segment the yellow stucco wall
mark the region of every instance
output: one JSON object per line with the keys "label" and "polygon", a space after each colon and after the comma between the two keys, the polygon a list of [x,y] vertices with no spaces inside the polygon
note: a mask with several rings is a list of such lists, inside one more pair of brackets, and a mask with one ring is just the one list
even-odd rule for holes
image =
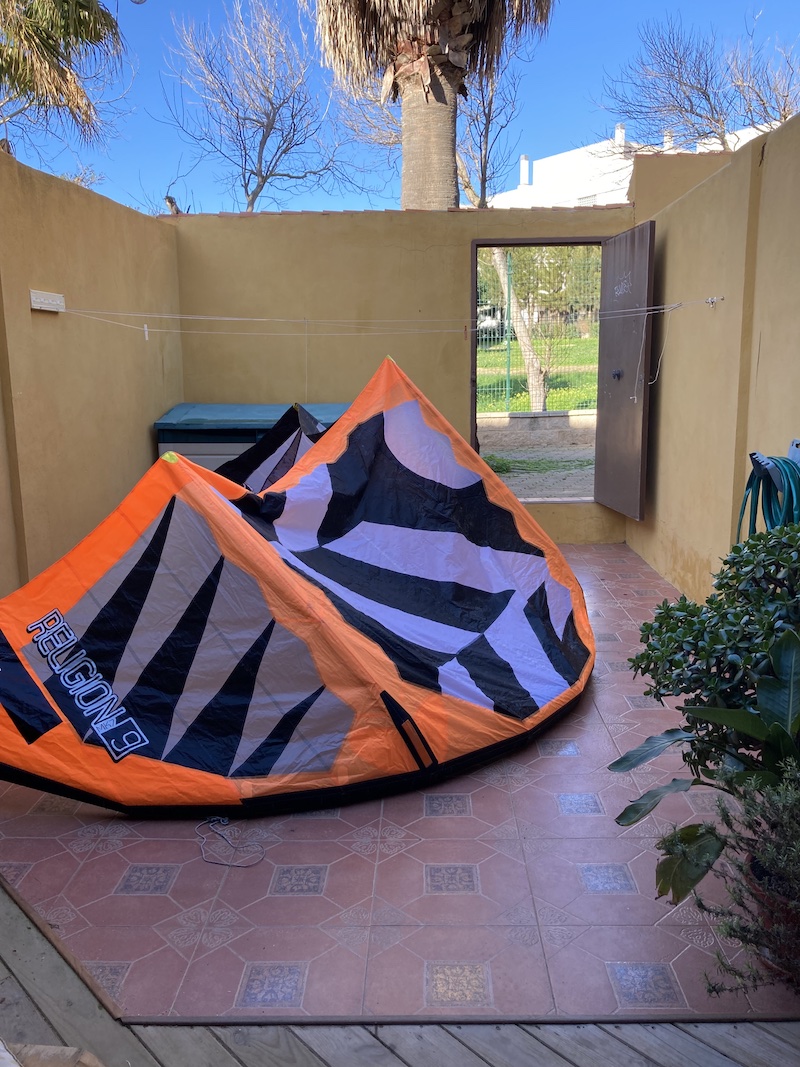
{"label": "yellow stucco wall", "polygon": [[[354,397],[384,357],[390,354],[463,435],[470,435],[470,340],[472,242],[608,236],[634,224],[632,207],[431,213],[395,212],[279,214],[148,218],[87,191],[32,170],[0,154],[0,525],[0,594],[36,573],[78,541],[121,500],[155,457],[151,423],[177,402],[347,402]],[[557,541],[625,540],[657,570],[691,596],[702,598],[733,537],[752,450],[781,455],[799,434],[800,359],[795,358],[800,327],[800,215],[795,204],[800,158],[800,118],[738,151],[716,173],[656,213],[656,302],[682,307],[655,320],[648,504],[644,522],[625,521],[596,505],[531,505],[531,511]],[[30,311],[30,288],[64,293],[68,309],[147,312],[150,334],[73,315]],[[165,316],[181,311],[182,335]]]}
{"label": "yellow stucco wall", "polygon": [[377,212],[183,216],[167,220],[178,233],[181,308],[184,315],[266,319],[249,323],[185,319],[183,336],[185,400],[192,402],[350,402],[388,354],[465,437],[470,435],[470,341],[472,240],[608,236],[630,227],[633,218],[630,206],[607,208],[437,212]]}
{"label": "yellow stucco wall", "polygon": [[[351,401],[386,355],[391,355],[465,437],[470,434],[470,337],[472,241],[606,236],[631,225],[630,207],[432,213],[394,212],[235,215],[150,218],[4,157],[0,158],[0,213],[5,221],[0,267],[3,321],[0,372],[7,445],[0,464],[0,495],[11,499],[0,515],[0,545],[10,548],[0,566],[0,594],[33,576],[75,544],[115,507],[155,458],[151,423],[178,402]],[[554,537],[584,542],[613,529],[608,538],[619,539],[621,526],[599,506],[551,522]],[[69,314],[30,311],[29,289],[64,294]],[[181,324],[166,317],[181,311]],[[72,311],[100,312],[87,318]],[[148,321],[149,340],[140,327]]]}
{"label": "yellow stucco wall", "polygon": [[14,497],[12,489],[12,456],[15,451],[15,446],[6,415],[6,404],[9,393],[7,374],[6,341],[4,327],[2,293],[2,277],[0,274],[0,593],[14,589],[20,582],[20,573],[18,557],[19,539],[15,520]]}
{"label": "yellow stucco wall", "polygon": [[709,153],[682,153],[672,154],[639,154],[634,156],[632,175],[628,190],[628,197],[632,204],[636,223],[651,219],[660,211],[728,164],[735,157],[733,152]]}
{"label": "yellow stucco wall", "polygon": [[142,332],[75,315],[30,310],[29,289],[63,294],[67,308],[100,311],[178,309],[175,233],[167,226],[85,189],[24,166],[0,152],[0,286],[3,338],[0,344],[0,379],[7,444],[0,467],[0,499],[10,495],[10,506],[0,518],[0,546],[15,540],[15,551],[0,561],[0,592],[5,593],[61,556],[110,512],[152,462],[155,453],[149,425],[182,396],[180,336],[152,334],[146,342]]}
{"label": "yellow stucco wall", "polygon": [[[747,470],[746,439],[756,234],[763,173],[761,154],[763,138],[738,151],[730,164],[656,216],[656,304],[683,304],[679,309],[656,319],[654,332],[652,405],[647,510],[643,523],[627,522],[626,540],[636,551],[687,594],[702,599],[710,590],[710,578],[732,543]],[[793,281],[785,276],[779,285],[786,300]],[[714,307],[703,302],[712,297],[720,298]]]}
{"label": "yellow stucco wall", "polygon": [[748,395],[749,399],[747,429],[743,452],[757,451],[766,455],[785,456],[791,440],[800,436],[800,120],[796,119],[777,130],[763,142],[763,159],[758,151],[756,161],[761,175],[758,226],[754,240],[751,370]]}
{"label": "yellow stucco wall", "polygon": [[624,543],[626,535],[626,517],[601,505],[588,501],[565,501],[526,502],[525,508],[557,544],[599,544]]}

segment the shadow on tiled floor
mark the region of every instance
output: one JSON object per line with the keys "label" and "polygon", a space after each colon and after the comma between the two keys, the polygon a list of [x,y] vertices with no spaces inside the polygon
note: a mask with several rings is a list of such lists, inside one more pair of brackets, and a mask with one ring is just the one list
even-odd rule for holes
{"label": "shadow on tiled floor", "polygon": [[670,796],[645,822],[624,831],[613,820],[628,800],[680,768],[680,760],[670,755],[630,776],[608,772],[607,766],[617,755],[676,720],[676,715],[643,695],[626,662],[639,645],[639,625],[673,590],[625,546],[586,546],[564,550],[586,593],[599,652],[594,676],[578,708],[518,755],[432,789],[334,810],[241,822],[133,820],[17,786],[0,786],[0,872],[129,1019],[261,1020],[300,1018],[364,1021],[379,1019],[634,1019],[800,1017],[800,1000],[778,988],[750,997],[708,998],[703,975],[713,970],[716,949],[734,954],[690,902],[675,909],[654,897],[655,842],[664,829],[710,810],[704,794]]}

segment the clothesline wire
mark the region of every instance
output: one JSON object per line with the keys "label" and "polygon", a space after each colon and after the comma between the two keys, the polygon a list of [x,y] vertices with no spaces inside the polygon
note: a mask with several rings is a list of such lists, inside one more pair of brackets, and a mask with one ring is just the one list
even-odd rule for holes
{"label": "clothesline wire", "polygon": [[[126,328],[156,333],[177,333],[191,335],[296,337],[309,333],[309,327],[337,327],[326,332],[313,330],[312,335],[316,337],[357,336],[375,336],[397,334],[450,334],[477,331],[477,327],[465,326],[463,319],[423,319],[419,320],[399,319],[369,320],[344,319],[340,320],[324,319],[313,320],[303,319],[200,315],[165,312],[125,312],[66,308],[65,313]],[[293,325],[300,329],[286,332],[260,331],[185,330],[181,327],[173,328],[161,327],[118,321],[122,318],[137,318],[151,320],[174,320],[223,323]],[[715,305],[716,297],[600,313],[599,318],[603,321],[614,318],[620,319],[668,313],[681,308],[702,303]],[[458,322],[458,326],[444,328],[420,327]]]}

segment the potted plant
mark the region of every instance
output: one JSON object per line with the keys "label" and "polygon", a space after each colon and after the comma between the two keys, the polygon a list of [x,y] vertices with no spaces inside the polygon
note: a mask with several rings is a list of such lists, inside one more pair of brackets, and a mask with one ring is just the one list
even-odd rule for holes
{"label": "potted plant", "polygon": [[728,783],[737,803],[732,806],[723,802],[718,803],[719,822],[713,829],[723,844],[722,856],[726,862],[717,865],[714,872],[724,883],[727,893],[727,903],[709,903],[696,893],[695,898],[699,908],[714,918],[720,935],[739,942],[745,950],[745,962],[729,959],[721,952],[717,952],[717,968],[722,978],[706,978],[708,992],[717,995],[729,991],[754,991],[761,986],[783,982],[800,993],[800,765],[794,758],[785,762],[780,780],[775,785],[759,786],[755,783]]}
{"label": "potted plant", "polygon": [[[635,672],[652,679],[646,692],[662,700],[665,695],[685,695],[682,724],[647,740],[609,765],[611,770],[630,771],[678,745],[691,777],[676,778],[643,794],[616,818],[620,825],[632,825],[648,815],[665,796],[704,785],[728,792],[746,780],[758,788],[779,783],[785,758],[800,757],[800,528],[794,525],[755,534],[731,550],[714,580],[714,591],[702,606],[683,597],[659,606],[652,621],[640,627],[644,650],[630,660]],[[715,864],[725,845],[709,824],[694,823],[672,831],[658,843],[664,856],[657,866],[658,896],[670,894],[673,904],[683,900]]]}

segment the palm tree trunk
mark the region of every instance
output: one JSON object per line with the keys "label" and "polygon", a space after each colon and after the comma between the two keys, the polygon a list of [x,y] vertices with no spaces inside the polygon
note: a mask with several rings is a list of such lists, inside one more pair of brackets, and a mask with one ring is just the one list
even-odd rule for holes
{"label": "palm tree trunk", "polygon": [[[448,65],[443,69],[423,61],[425,69],[400,73],[397,79],[402,101],[402,162],[401,207],[405,209],[430,210],[445,210],[459,207],[459,192],[456,162],[456,122],[458,89],[464,74]],[[416,62],[408,67],[418,68]]]}
{"label": "palm tree trunk", "polygon": [[502,248],[496,247],[491,249],[492,262],[498,277],[506,304],[510,307],[510,316],[521,351],[526,371],[530,409],[534,412],[544,411],[546,407],[546,394],[545,371],[532,343],[529,330],[524,318],[520,304],[512,285],[509,290],[506,260]]}

